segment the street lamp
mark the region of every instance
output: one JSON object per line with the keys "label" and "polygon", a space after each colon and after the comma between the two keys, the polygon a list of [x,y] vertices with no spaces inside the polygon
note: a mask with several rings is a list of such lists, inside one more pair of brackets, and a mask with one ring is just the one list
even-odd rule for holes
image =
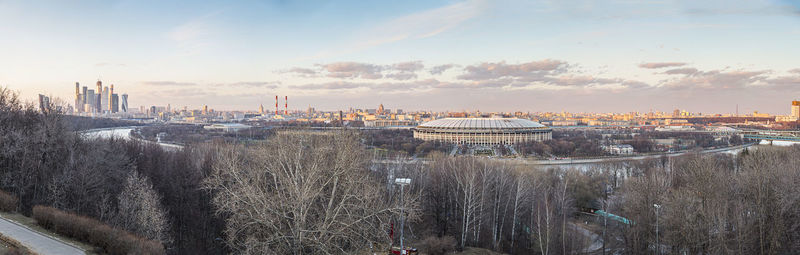
{"label": "street lamp", "polygon": [[661,207],[661,205],[657,204],[653,204],[654,209],[655,207],[656,215],[656,251],[657,253],[655,254],[660,254],[659,232],[659,211]]}
{"label": "street lamp", "polygon": [[404,203],[403,199],[404,189],[405,186],[410,184],[412,179],[408,178],[396,178],[395,180],[395,184],[400,185],[401,189],[401,222],[400,231],[401,235],[400,242],[401,254],[406,254],[406,252],[404,246]]}

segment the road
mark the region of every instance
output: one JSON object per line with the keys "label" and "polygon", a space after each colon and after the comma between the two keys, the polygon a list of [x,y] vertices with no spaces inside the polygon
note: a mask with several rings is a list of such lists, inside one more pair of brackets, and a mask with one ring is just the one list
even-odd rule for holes
{"label": "road", "polygon": [[59,255],[86,254],[83,250],[80,249],[48,236],[42,234],[12,221],[0,217],[0,233],[7,237],[17,241],[37,254],[44,255],[50,254]]}

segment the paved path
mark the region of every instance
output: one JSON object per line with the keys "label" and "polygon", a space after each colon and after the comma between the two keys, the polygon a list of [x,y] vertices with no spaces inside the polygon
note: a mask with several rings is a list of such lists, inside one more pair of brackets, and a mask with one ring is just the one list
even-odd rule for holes
{"label": "paved path", "polygon": [[37,232],[19,224],[0,217],[0,233],[7,237],[17,241],[34,252],[41,255],[55,254],[62,255],[69,255],[78,254],[85,255],[84,251],[68,244]]}

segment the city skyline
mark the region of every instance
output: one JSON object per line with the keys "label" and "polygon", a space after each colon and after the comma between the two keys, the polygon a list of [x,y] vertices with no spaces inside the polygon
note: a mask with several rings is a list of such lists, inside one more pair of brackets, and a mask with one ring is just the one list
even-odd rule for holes
{"label": "city skyline", "polygon": [[207,105],[220,110],[254,110],[271,104],[275,95],[291,97],[290,110],[303,110],[309,106],[322,110],[373,108],[382,103],[393,109],[449,111],[519,111],[620,112],[683,109],[693,112],[714,113],[752,112],[756,111],[780,115],[790,114],[785,102],[799,99],[800,65],[792,62],[800,56],[793,42],[800,41],[800,5],[789,1],[714,1],[699,3],[684,1],[643,2],[537,1],[427,1],[410,4],[342,2],[204,2],[183,7],[180,3],[144,3],[132,1],[53,3],[45,6],[18,1],[0,1],[0,25],[0,30],[11,40],[0,40],[0,49],[7,60],[0,63],[0,84],[21,92],[31,102],[40,93],[70,101],[74,83],[93,84],[98,78],[115,84],[131,96],[130,107],[161,105],[200,107]]}

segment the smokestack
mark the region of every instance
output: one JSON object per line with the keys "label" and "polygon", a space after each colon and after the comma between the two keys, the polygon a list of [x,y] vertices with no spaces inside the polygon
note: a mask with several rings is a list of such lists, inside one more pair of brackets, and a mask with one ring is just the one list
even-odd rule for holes
{"label": "smokestack", "polygon": [[277,94],[275,97],[276,102],[275,100],[275,114],[278,115],[279,113],[279,98]]}
{"label": "smokestack", "polygon": [[288,115],[288,96],[285,96],[285,115]]}

